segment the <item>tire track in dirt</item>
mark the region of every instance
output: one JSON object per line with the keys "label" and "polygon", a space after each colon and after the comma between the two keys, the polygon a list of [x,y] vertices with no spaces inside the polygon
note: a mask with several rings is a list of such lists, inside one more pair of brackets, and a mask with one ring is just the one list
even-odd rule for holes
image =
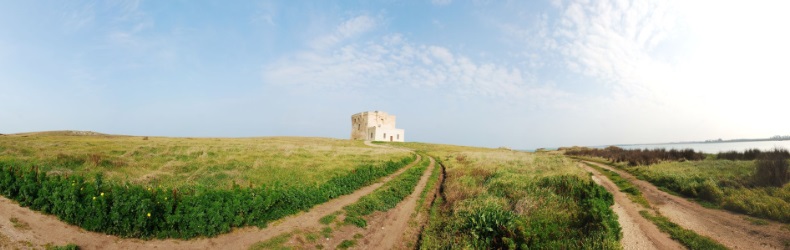
{"label": "tire track in dirt", "polygon": [[687,229],[692,230],[701,235],[707,236],[731,249],[790,249],[790,231],[781,228],[783,224],[766,220],[769,225],[754,225],[745,219],[751,217],[722,210],[705,208],[696,203],[662,191],[647,181],[640,180],[625,171],[603,164],[587,162],[615,172],[635,185],[645,196],[653,208],[657,210],[671,221]]}
{"label": "tire track in dirt", "polygon": [[416,211],[417,201],[420,195],[425,188],[435,165],[435,160],[429,156],[430,164],[426,169],[418,183],[411,194],[394,208],[390,210],[385,214],[379,217],[384,219],[383,221],[379,220],[368,226],[369,230],[364,234],[367,241],[360,245],[360,249],[405,249],[408,247],[400,243],[405,243],[402,239],[410,233],[419,233],[419,230],[409,230],[408,222],[412,218],[411,215]]}
{"label": "tire track in dirt", "polygon": [[[342,215],[338,217],[338,223],[333,232],[331,237],[322,239],[318,242],[310,243],[300,239],[294,240],[297,236],[293,237],[287,245],[298,249],[316,249],[315,243],[319,244],[324,248],[333,249],[345,240],[354,240],[358,243],[349,249],[412,249],[416,248],[410,243],[416,243],[417,236],[420,232],[419,221],[411,215],[416,211],[417,200],[424,189],[434,167],[436,167],[435,160],[429,157],[431,162],[422,175],[412,193],[403,200],[395,207],[385,212],[379,211],[373,213],[365,217],[367,224],[367,228],[362,228],[352,225],[347,225],[342,223],[344,216]],[[313,232],[318,232],[320,227],[316,227],[306,231]],[[431,202],[430,197],[426,196],[425,202]]]}
{"label": "tire track in dirt", "polygon": [[[372,192],[393,178],[398,176],[421,161],[421,156],[417,155],[416,161],[383,178],[375,183],[359,189],[354,192],[315,206],[308,211],[286,217],[270,223],[268,227],[262,229],[253,226],[234,229],[230,232],[211,238],[200,238],[188,240],[171,239],[159,240],[161,239],[148,240],[121,238],[116,236],[87,231],[59,220],[56,216],[43,214],[20,206],[15,202],[0,196],[0,236],[0,248],[13,248],[17,246],[43,246],[47,244],[62,245],[73,243],[77,245],[82,249],[213,249],[217,248],[228,249],[246,249],[253,244],[294,230],[307,228],[320,227],[319,218],[355,202],[360,198]],[[15,228],[10,221],[12,217],[24,223],[30,228],[24,229]]]}
{"label": "tire track in dirt", "polygon": [[640,210],[646,210],[640,205],[630,200],[626,194],[620,191],[619,187],[605,176],[593,168],[580,163],[579,166],[593,174],[592,179],[598,184],[602,186],[608,191],[613,194],[615,203],[612,207],[613,211],[618,215],[618,222],[622,228],[623,236],[620,242],[624,249],[685,249],[685,247],[670,238],[670,236],[660,231],[654,224],[643,217],[639,213]]}

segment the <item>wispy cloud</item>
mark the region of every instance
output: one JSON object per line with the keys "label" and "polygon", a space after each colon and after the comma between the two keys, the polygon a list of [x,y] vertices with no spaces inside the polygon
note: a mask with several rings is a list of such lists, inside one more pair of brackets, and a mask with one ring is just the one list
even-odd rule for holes
{"label": "wispy cloud", "polygon": [[310,46],[315,49],[326,49],[338,44],[343,41],[354,37],[369,31],[375,28],[377,24],[376,18],[366,15],[362,15],[350,19],[343,22],[339,25],[336,28],[332,33],[325,35],[314,40],[310,44]]}
{"label": "wispy cloud", "polygon": [[96,3],[92,2],[90,3],[73,3],[65,4],[61,12],[62,24],[65,31],[70,32],[74,32],[82,29],[90,25],[94,22],[96,13],[95,12]]}
{"label": "wispy cloud", "polygon": [[271,26],[276,26],[277,24],[275,20],[277,17],[278,12],[274,2],[272,1],[264,1],[259,4],[259,8],[257,9],[257,13],[252,18],[252,22],[261,22]]}
{"label": "wispy cloud", "polygon": [[645,66],[653,66],[655,59],[651,54],[658,44],[662,42],[670,31],[674,23],[674,19],[664,1],[596,1],[591,3],[583,1],[572,0],[561,4],[561,16],[552,38],[558,46],[559,52],[565,56],[565,62],[569,68],[583,74],[625,86],[631,86],[644,83],[638,77]]}
{"label": "wispy cloud", "polygon": [[[372,90],[384,87],[440,90],[448,95],[463,98],[498,98],[511,101],[520,100],[543,101],[565,97],[567,94],[548,85],[539,85],[534,76],[514,66],[489,62],[477,62],[469,57],[442,46],[420,44],[409,41],[399,34],[392,34],[363,42],[352,42],[344,46],[326,51],[314,49],[303,51],[276,61],[265,66],[263,70],[264,81],[268,83],[293,85],[328,90],[337,89]],[[341,34],[355,34],[368,29],[369,25],[362,25],[364,19],[355,18],[340,25],[337,30],[331,37],[349,37]]]}

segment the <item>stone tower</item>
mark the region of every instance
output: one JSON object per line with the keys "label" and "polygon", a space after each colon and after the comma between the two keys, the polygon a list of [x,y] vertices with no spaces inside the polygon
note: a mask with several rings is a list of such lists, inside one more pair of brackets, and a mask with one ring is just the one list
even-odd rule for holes
{"label": "stone tower", "polygon": [[396,117],[381,111],[368,111],[352,115],[351,119],[352,123],[351,138],[353,140],[386,141],[404,142],[404,130],[395,127],[396,121]]}

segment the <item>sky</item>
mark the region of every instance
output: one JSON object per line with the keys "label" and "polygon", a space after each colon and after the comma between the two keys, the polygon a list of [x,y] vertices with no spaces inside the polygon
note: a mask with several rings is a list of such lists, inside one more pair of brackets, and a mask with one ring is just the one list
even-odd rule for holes
{"label": "sky", "polygon": [[312,136],[348,139],[351,131],[351,114],[378,109],[397,116],[397,127],[405,129],[406,141],[522,149],[583,145],[599,145],[765,137],[790,134],[790,61],[790,35],[788,31],[790,1],[745,1],[603,0],[468,1],[446,0],[412,1],[383,0],[379,1],[3,1],[0,11],[0,133],[58,130],[86,130],[112,134],[197,137]]}

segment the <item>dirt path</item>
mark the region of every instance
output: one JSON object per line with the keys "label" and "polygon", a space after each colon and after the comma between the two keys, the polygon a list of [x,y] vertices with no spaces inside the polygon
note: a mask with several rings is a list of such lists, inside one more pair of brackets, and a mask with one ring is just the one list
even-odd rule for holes
{"label": "dirt path", "polygon": [[377,220],[368,227],[369,228],[364,238],[368,240],[359,245],[361,249],[404,249],[408,248],[401,239],[405,237],[410,238],[407,234],[419,233],[417,227],[410,229],[408,223],[412,217],[410,216],[416,211],[417,201],[420,195],[425,188],[428,180],[435,165],[434,159],[430,157],[430,164],[426,169],[412,193],[402,201],[394,208],[390,210],[383,216],[378,216],[384,220]]}
{"label": "dirt path", "polygon": [[671,195],[660,190],[650,183],[636,178],[627,172],[602,164],[588,162],[615,172],[627,179],[638,188],[653,207],[673,222],[683,227],[694,231],[701,235],[707,236],[732,249],[790,249],[790,231],[781,228],[782,224],[769,221],[769,225],[754,225],[746,220],[747,216],[716,209],[705,208],[698,204],[677,196]]}
{"label": "dirt path", "polygon": [[[298,249],[317,249],[316,244],[323,248],[334,249],[345,240],[355,240],[355,245],[350,249],[413,249],[420,228],[416,218],[412,216],[416,212],[417,201],[420,195],[425,188],[432,171],[436,164],[433,158],[430,158],[431,162],[419,180],[412,193],[399,203],[396,207],[385,212],[375,212],[365,217],[368,224],[366,228],[360,228],[353,225],[346,225],[342,223],[344,218],[341,214],[337,219],[331,236],[314,242],[306,241],[304,235],[294,235],[286,245]],[[321,229],[318,227],[306,230],[306,232],[317,232]],[[431,202],[427,196],[425,202]]]}
{"label": "dirt path", "polygon": [[[202,238],[190,240],[178,240],[174,239],[160,240],[154,240],[126,239],[104,234],[86,231],[76,226],[70,225],[61,221],[55,216],[42,214],[20,206],[16,203],[0,195],[0,248],[27,248],[49,244],[60,245],[71,243],[77,244],[82,249],[214,249],[218,248],[227,249],[246,249],[255,242],[263,241],[278,235],[296,230],[321,226],[318,219],[356,201],[361,197],[370,193],[388,181],[420,162],[421,158],[419,154],[414,162],[377,182],[356,191],[351,194],[339,197],[322,204],[317,205],[308,211],[287,217],[271,223],[267,228],[246,227],[212,238]],[[17,222],[17,228],[11,221],[13,217]]]}
{"label": "dirt path", "polygon": [[618,222],[622,228],[623,236],[621,243],[624,249],[685,249],[685,247],[670,238],[669,235],[663,233],[652,223],[639,214],[639,210],[646,210],[642,206],[631,201],[625,193],[621,192],[617,186],[610,180],[596,170],[583,164],[578,164],[587,171],[593,174],[592,179],[598,184],[602,186],[608,191],[613,194],[615,203],[612,207],[613,211],[618,215]]}

